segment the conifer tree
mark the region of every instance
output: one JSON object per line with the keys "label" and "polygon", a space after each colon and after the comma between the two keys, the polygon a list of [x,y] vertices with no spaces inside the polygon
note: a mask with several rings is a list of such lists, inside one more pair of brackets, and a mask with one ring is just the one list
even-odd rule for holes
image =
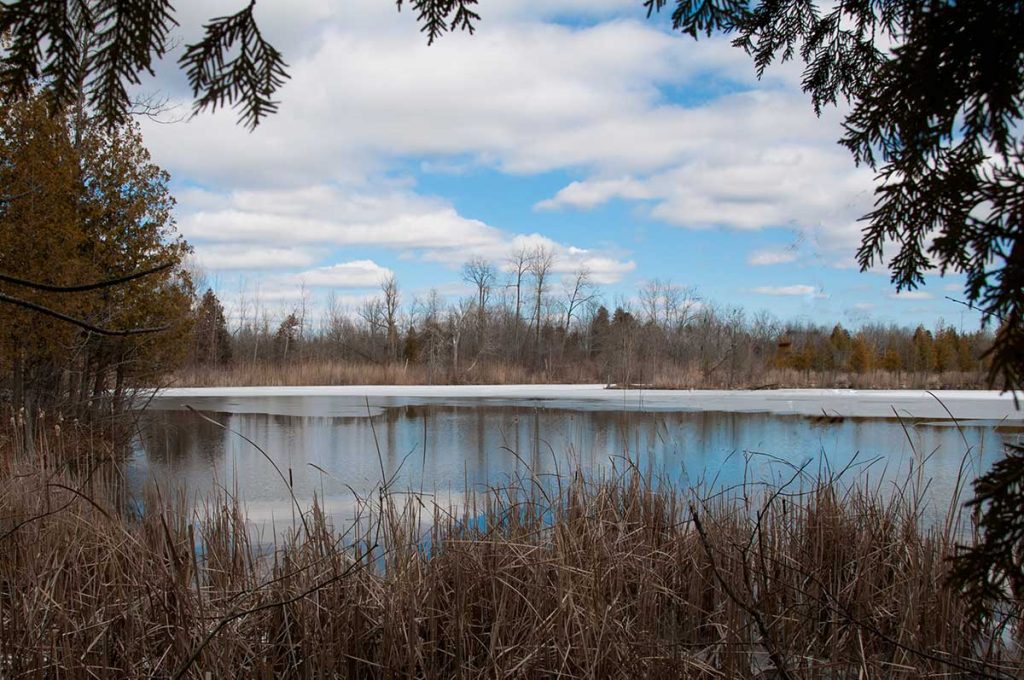
{"label": "conifer tree", "polygon": [[227,327],[223,307],[212,289],[207,288],[196,309],[195,316],[196,317],[193,335],[193,363],[200,365],[225,365],[230,361],[232,352],[231,345],[231,337]]}

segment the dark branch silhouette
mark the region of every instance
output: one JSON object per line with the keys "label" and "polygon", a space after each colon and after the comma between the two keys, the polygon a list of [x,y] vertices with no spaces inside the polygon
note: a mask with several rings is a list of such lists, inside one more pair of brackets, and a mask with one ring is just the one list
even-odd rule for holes
{"label": "dark branch silhouette", "polygon": [[62,313],[40,304],[5,294],[0,291],[0,302],[17,306],[70,323],[83,329],[100,335],[120,337],[155,333],[170,329],[171,325],[145,328],[111,329],[91,324],[85,320]]}
{"label": "dark branch silhouette", "polygon": [[174,266],[175,262],[168,262],[157,266],[122,276],[91,283],[67,286],[59,286],[31,281],[11,276],[0,272],[0,282],[47,292],[64,293],[85,292],[112,287],[167,270]]}

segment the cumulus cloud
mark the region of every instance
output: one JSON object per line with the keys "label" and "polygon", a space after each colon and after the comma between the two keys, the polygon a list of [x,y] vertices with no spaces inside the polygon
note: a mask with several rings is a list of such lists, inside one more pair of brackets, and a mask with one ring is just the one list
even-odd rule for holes
{"label": "cumulus cloud", "polygon": [[828,121],[807,120],[802,126],[793,123],[808,117],[807,104],[800,92],[743,92],[718,99],[697,109],[682,109],[675,112],[676,135],[686,136],[688,145],[673,152],[673,166],[651,173],[611,179],[598,176],[573,182],[536,206],[545,209],[591,209],[614,199],[649,202],[649,216],[670,224],[691,229],[726,228],[738,230],[756,230],[771,227],[788,227],[811,237],[811,242],[825,252],[853,249],[861,237],[858,219],[872,208],[874,180],[870,169],[856,168],[847,154],[832,143],[838,134],[837,113],[830,112]]}
{"label": "cumulus cloud", "polygon": [[386,278],[394,274],[391,270],[378,264],[371,260],[356,260],[331,265],[306,271],[293,275],[292,279],[312,287],[335,288],[368,288],[377,286]]}
{"label": "cumulus cloud", "polygon": [[[664,18],[648,22],[634,0],[508,0],[488,6],[476,36],[454,34],[428,47],[410,11],[396,17],[393,4],[371,0],[297,0],[286,5],[258,3],[256,11],[267,37],[284,49],[292,78],[280,93],[281,109],[252,135],[237,125],[233,110],[201,115],[184,125],[164,126],[143,122],[146,139],[155,159],[180,179],[178,223],[209,268],[221,269],[293,268],[312,280],[354,280],[355,272],[327,271],[380,255],[358,250],[384,247],[403,257],[443,264],[449,272],[475,254],[501,263],[511,249],[542,245],[556,254],[556,274],[587,267],[597,282],[613,285],[637,270],[631,255],[615,244],[586,242],[567,233],[515,233],[488,213],[471,214],[417,186],[411,174],[488,172],[508,176],[557,172],[566,185],[533,198],[537,210],[595,210],[613,200],[635,203],[639,215],[681,228],[748,230],[785,226],[808,236],[805,243],[828,252],[830,262],[860,241],[858,218],[871,208],[873,177],[835,143],[843,110],[830,109],[818,120],[799,86],[799,65],[775,66],[758,82],[748,57],[722,37],[692,42],[664,30]],[[229,0],[183,2],[177,13],[190,40],[206,18],[236,10]],[[157,83],[186,111],[190,96],[180,73],[162,64]],[[750,254],[749,265],[784,264],[796,260],[796,253],[764,251]],[[763,286],[755,293],[823,297],[810,286]],[[338,266],[317,257],[344,247]]]}
{"label": "cumulus cloud", "polygon": [[353,192],[343,187],[317,184],[291,189],[238,190],[222,195],[197,195],[195,191],[188,197],[200,206],[179,218],[179,228],[187,238],[208,241],[274,244],[315,243],[338,245],[369,245],[395,247],[455,247],[489,242],[498,237],[498,231],[480,221],[464,218],[444,201],[401,190],[372,193]]}
{"label": "cumulus cloud", "polygon": [[598,179],[584,182],[574,181],[558,192],[555,197],[538,202],[534,208],[540,210],[555,210],[565,207],[588,209],[593,208],[615,198],[638,200],[654,198],[654,192],[643,182],[628,177],[617,179]]}
{"label": "cumulus cloud", "polygon": [[245,269],[284,269],[307,266],[316,262],[317,254],[310,249],[279,247],[260,247],[217,244],[199,244],[196,249],[196,259],[203,268],[222,270]]}
{"label": "cumulus cloud", "polygon": [[704,130],[688,128],[694,121],[663,101],[660,84],[697,82],[713,71],[720,78],[753,83],[753,69],[744,55],[725,40],[708,40],[698,47],[639,18],[576,27],[542,21],[540,17],[495,23],[473,36],[452,35],[428,47],[413,25],[399,31],[392,15],[391,26],[358,31],[335,18],[324,22],[312,52],[290,62],[291,79],[281,91],[282,109],[260,126],[258,141],[236,125],[233,111],[204,114],[181,126],[146,125],[146,139],[161,162],[202,182],[274,185],[363,177],[386,166],[390,158],[468,155],[481,164],[522,173],[578,166],[645,172],[670,165]]}
{"label": "cumulus cloud", "polygon": [[[200,261],[210,268],[280,268],[310,266],[315,246],[378,247],[396,250],[407,256],[457,267],[474,255],[500,263],[515,249],[544,247],[555,255],[554,272],[571,272],[585,266],[598,283],[615,283],[635,268],[635,263],[615,251],[589,249],[555,241],[540,234],[510,234],[480,221],[463,217],[448,202],[402,189],[365,193],[325,184],[289,189],[239,190],[224,194],[191,190],[188,194],[189,204],[197,207],[180,218],[179,227],[186,237],[199,243]],[[326,280],[323,268],[306,272],[308,285],[333,285],[312,282]]]}

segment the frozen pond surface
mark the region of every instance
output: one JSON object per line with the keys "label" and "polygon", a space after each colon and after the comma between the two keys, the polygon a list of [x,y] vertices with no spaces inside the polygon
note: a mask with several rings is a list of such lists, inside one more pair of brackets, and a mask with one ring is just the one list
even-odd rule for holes
{"label": "frozen pond surface", "polygon": [[175,389],[160,392],[144,415],[129,479],[135,491],[151,480],[166,488],[184,485],[200,499],[219,486],[240,495],[253,522],[291,522],[289,493],[268,461],[248,442],[188,411],[186,405],[259,444],[292,479],[294,491],[302,504],[310,504],[315,492],[340,523],[352,513],[354,494],[365,494],[381,482],[381,466],[395,489],[435,492],[441,502],[460,499],[465,492],[502,484],[515,473],[564,473],[576,465],[596,474],[624,464],[626,457],[672,483],[726,486],[749,480],[789,479],[793,472],[775,458],[816,471],[823,465],[839,470],[853,460],[873,479],[903,475],[915,457],[929,459],[924,470],[932,478],[931,495],[937,501],[947,502],[966,452],[970,454],[967,475],[974,476],[1000,454],[1004,441],[1019,441],[1024,431],[1024,414],[1015,408],[1012,396],[989,392],[958,392],[790,390],[748,392],[607,390],[599,386],[365,386],[353,387]]}

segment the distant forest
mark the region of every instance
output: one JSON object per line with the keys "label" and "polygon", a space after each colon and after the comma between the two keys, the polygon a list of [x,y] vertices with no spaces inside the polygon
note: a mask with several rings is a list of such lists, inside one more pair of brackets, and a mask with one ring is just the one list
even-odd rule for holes
{"label": "distant forest", "polygon": [[394,276],[382,281],[379,294],[354,309],[342,309],[331,296],[325,310],[311,314],[309,303],[300,303],[292,312],[274,314],[255,297],[241,302],[229,326],[222,305],[211,289],[196,304],[192,347],[185,367],[168,380],[183,385],[244,384],[479,383],[579,382],[683,388],[763,388],[789,386],[856,387],[985,387],[991,333],[981,330],[966,332],[944,324],[932,329],[868,324],[854,331],[844,327],[782,322],[765,313],[752,315],[739,308],[716,306],[700,299],[693,289],[658,280],[649,281],[628,304],[604,305],[592,276],[585,268],[555,282],[552,252],[539,248],[514,252],[503,266],[477,259],[464,265],[463,277],[474,293],[448,303],[438,293],[405,301]]}

